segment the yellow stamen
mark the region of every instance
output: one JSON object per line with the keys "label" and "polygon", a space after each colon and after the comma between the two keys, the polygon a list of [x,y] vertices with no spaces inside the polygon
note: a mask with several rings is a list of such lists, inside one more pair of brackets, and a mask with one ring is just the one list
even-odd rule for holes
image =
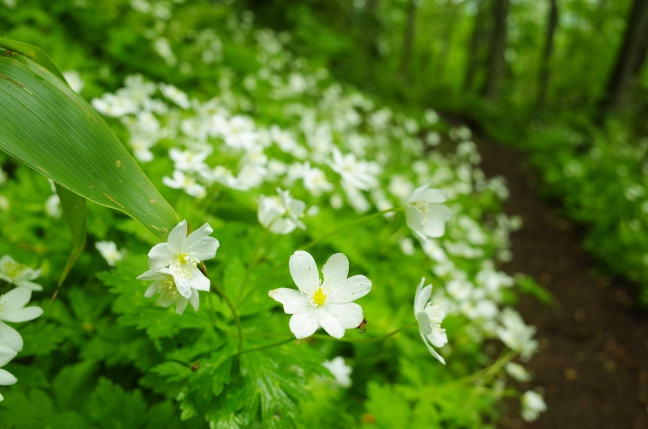
{"label": "yellow stamen", "polygon": [[323,292],[321,286],[315,293],[314,298],[314,302],[319,306],[323,305],[326,299],[326,295]]}

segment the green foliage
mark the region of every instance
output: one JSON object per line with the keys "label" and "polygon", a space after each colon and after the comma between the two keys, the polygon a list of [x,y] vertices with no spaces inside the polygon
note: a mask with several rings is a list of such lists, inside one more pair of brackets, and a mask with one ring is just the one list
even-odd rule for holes
{"label": "green foliage", "polygon": [[[411,118],[335,81],[327,73],[285,49],[288,36],[254,28],[251,14],[214,2],[171,2],[147,11],[133,9],[135,2],[114,0],[81,6],[76,1],[50,2],[27,0],[13,13],[0,15],[11,37],[40,44],[63,69],[78,69],[86,85],[81,94],[89,99],[118,89],[127,75],[145,74],[132,88],[152,87],[148,100],[158,104],[156,109],[119,114],[107,119],[115,134],[138,154],[139,120],[149,113],[161,130],[149,147],[152,160],[138,164],[172,207],[194,229],[209,221],[220,244],[216,258],[205,263],[213,290],[200,293],[200,306],[180,314],[143,295],[149,283],[135,279],[148,268],[147,252],[161,240],[137,221],[89,202],[88,243],[62,292],[50,305],[47,298],[56,290],[54,278],[67,265],[64,251],[73,245],[62,223],[43,203],[53,196],[44,178],[3,154],[0,163],[8,178],[0,188],[10,207],[0,206],[0,252],[41,270],[44,293],[33,295],[45,312],[41,319],[15,325],[25,340],[25,350],[5,368],[20,380],[3,391],[1,427],[245,428],[341,428],[370,426],[370,415],[380,427],[402,428],[405,420],[414,427],[486,427],[497,418],[503,372],[480,384],[470,377],[496,359],[482,344],[499,326],[498,315],[479,315],[476,304],[488,300],[496,308],[507,303],[499,289],[513,284],[511,278],[496,270],[496,257],[505,258],[513,222],[500,212],[506,190],[500,180],[486,179],[478,168],[478,155],[469,138],[444,138],[449,125],[425,120],[418,109]],[[344,252],[351,262],[350,275],[363,274],[373,281],[373,292],[360,300],[368,325],[365,333],[348,330],[342,342],[323,335],[294,342],[288,326],[289,316],[266,294],[273,289],[295,286],[286,265],[294,250],[308,247],[320,266],[332,253]],[[254,153],[231,150],[221,136],[191,137],[191,124],[207,125],[217,115],[248,118],[264,142],[263,156],[293,169],[311,161],[332,181],[330,191],[312,192],[302,179],[274,178],[250,187],[228,185],[227,180],[209,182],[194,171],[186,175],[206,188],[204,199],[164,185],[177,167],[168,155],[170,149],[195,150],[211,147],[205,161],[211,171],[221,166],[242,181],[266,166],[242,174],[240,168]],[[448,204],[455,214],[444,235],[424,248],[409,229],[402,211],[391,216],[375,215],[383,203],[402,208],[414,188],[430,181],[450,194]],[[416,286],[424,275],[434,287],[435,299],[455,306],[443,323],[451,343],[440,351],[448,360],[447,368],[432,360],[415,325],[383,341],[368,342],[414,322],[412,306]],[[325,125],[330,135],[321,139],[362,160],[378,159],[375,192],[350,193],[329,163],[330,153],[318,154],[318,130],[308,124]],[[306,202],[310,209],[302,218],[306,228],[286,235],[266,234],[259,224],[257,209],[261,195],[275,196],[277,186],[290,190],[293,197]],[[339,355],[353,369],[351,386],[344,389],[322,363]],[[340,34],[318,26],[322,51],[341,51],[349,48]],[[191,106],[186,109],[160,91],[161,81],[189,92]],[[122,260],[102,259],[93,246],[104,240],[117,242]],[[298,149],[284,149],[271,142],[273,124],[295,140]],[[444,132],[442,149],[422,144],[422,137]],[[84,100],[52,83],[61,92],[95,114]],[[451,285],[475,295],[460,304]],[[115,172],[115,158],[106,157],[98,168]],[[129,195],[142,196],[140,183],[129,186]],[[367,219],[354,205],[365,202]],[[242,325],[242,344],[232,306]],[[231,307],[216,288],[230,298]],[[307,37],[306,25],[298,37]]]}

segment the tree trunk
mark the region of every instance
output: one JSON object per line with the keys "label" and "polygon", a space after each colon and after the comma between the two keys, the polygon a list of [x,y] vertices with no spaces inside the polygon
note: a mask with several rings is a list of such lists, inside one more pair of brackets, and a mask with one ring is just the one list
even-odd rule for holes
{"label": "tree trunk", "polygon": [[487,0],[480,0],[478,6],[477,14],[476,14],[472,33],[468,50],[468,55],[466,65],[466,71],[464,79],[464,92],[470,92],[473,86],[475,77],[477,73],[479,55],[484,37],[486,8]]}
{"label": "tree trunk", "polygon": [[608,113],[622,110],[631,104],[633,88],[637,85],[637,79],[645,61],[648,48],[648,0],[634,0],[628,18],[628,23],[622,44],[613,70],[608,80],[605,92],[597,107],[597,119],[600,123]]}
{"label": "tree trunk", "polygon": [[406,80],[409,78],[409,69],[413,51],[417,5],[415,0],[409,0],[407,14],[407,19],[403,42],[401,62],[399,72],[402,78]]}
{"label": "tree trunk", "polygon": [[379,29],[380,25],[378,14],[379,0],[368,0],[366,4],[367,40],[368,50],[372,58],[376,59],[380,57],[378,42]]}
{"label": "tree trunk", "polygon": [[507,41],[507,19],[509,11],[509,0],[493,0],[493,30],[490,41],[490,47],[488,55],[487,68],[487,75],[486,82],[483,93],[488,102],[496,102],[499,94],[499,89],[505,65],[505,53]]}
{"label": "tree trunk", "polygon": [[557,0],[550,0],[550,6],[547,27],[546,40],[540,67],[537,102],[538,107],[542,107],[544,104],[546,96],[546,92],[549,80],[549,65],[553,50],[554,38],[558,23],[559,12]]}

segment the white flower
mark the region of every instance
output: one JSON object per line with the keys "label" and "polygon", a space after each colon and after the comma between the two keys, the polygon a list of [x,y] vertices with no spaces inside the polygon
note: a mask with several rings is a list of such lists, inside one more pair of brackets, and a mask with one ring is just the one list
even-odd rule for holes
{"label": "white flower", "polygon": [[123,252],[119,251],[115,242],[109,241],[100,241],[95,243],[95,246],[102,256],[105,259],[109,266],[115,266],[115,263],[123,258]]}
{"label": "white flower", "polygon": [[[0,367],[4,366],[16,356],[17,352],[11,348],[0,346]],[[14,385],[17,381],[16,377],[4,369],[0,368],[0,385]],[[4,399],[0,394],[0,401]]]}
{"label": "white flower", "polygon": [[316,167],[311,168],[308,161],[304,163],[304,168],[301,176],[303,180],[304,187],[314,196],[318,196],[325,192],[331,191],[333,189],[333,185],[327,181],[325,173],[320,169]]}
{"label": "white flower", "polygon": [[150,270],[137,277],[138,280],[154,280],[154,282],[149,286],[145,292],[145,297],[150,298],[159,292],[160,295],[156,303],[164,308],[174,304],[176,305],[176,313],[182,315],[189,301],[197,312],[199,307],[199,298],[198,289],[191,287],[189,290],[188,297],[183,296],[177,287],[174,277],[169,269],[163,268],[158,270]]}
{"label": "white flower", "polygon": [[144,162],[148,162],[152,161],[154,157],[152,152],[149,149],[153,146],[155,142],[149,138],[136,135],[131,135],[129,142],[133,150],[135,156],[139,161]]}
{"label": "white flower", "polygon": [[84,86],[84,83],[81,78],[80,75],[77,71],[66,71],[62,73],[62,74],[72,90],[77,93],[80,93]]}
{"label": "white flower", "polygon": [[173,277],[178,290],[181,295],[188,299],[193,295],[191,289],[208,291],[211,283],[196,266],[201,261],[214,258],[219,245],[218,239],[207,236],[214,231],[207,223],[192,233],[187,238],[187,223],[183,219],[169,234],[167,243],[161,243],[154,246],[148,254],[150,267],[158,270],[168,267],[170,273]]}
{"label": "white flower", "polygon": [[354,154],[350,154],[343,155],[339,149],[333,146],[333,160],[329,162],[331,168],[339,174],[342,178],[343,182],[354,188],[365,190],[371,189],[377,185],[377,176],[379,172],[379,168],[377,164],[361,160],[357,160]]}
{"label": "white flower", "polygon": [[528,391],[523,394],[521,401],[522,407],[522,416],[525,421],[530,422],[535,421],[539,417],[540,413],[546,411],[547,407],[542,396],[534,391]]}
{"label": "white flower", "polygon": [[228,120],[224,119],[220,120],[217,126],[219,133],[223,138],[226,145],[235,149],[242,149],[251,150],[257,145],[258,135],[254,129],[254,122],[249,118],[242,116],[235,116]]}
{"label": "white flower", "polygon": [[327,360],[323,362],[323,366],[327,368],[331,373],[334,376],[336,384],[343,388],[347,388],[351,386],[352,382],[350,376],[352,372],[352,368],[344,363],[344,358],[339,356],[332,359],[331,361]]}
{"label": "white flower", "polygon": [[297,339],[305,338],[313,334],[320,326],[330,335],[336,338],[342,338],[346,329],[356,328],[363,320],[362,308],[353,301],[366,295],[371,289],[371,281],[361,274],[348,278],[349,262],[345,255],[340,253],[332,255],[321,270],[325,281],[320,280],[316,263],[311,255],[304,251],[296,251],[289,260],[290,273],[299,290],[284,288],[276,289],[269,292],[270,297],[283,304],[285,313],[292,314],[289,325],[291,330]]}
{"label": "white flower", "polygon": [[208,148],[198,151],[186,150],[185,152],[175,148],[169,149],[169,156],[174,161],[175,169],[182,171],[203,171],[207,168],[204,163],[205,159],[209,156],[212,150],[211,146],[206,147]]}
{"label": "white flower", "polygon": [[407,238],[404,238],[399,241],[399,245],[402,251],[405,255],[412,255],[415,253],[415,249],[413,239],[405,237]]}
{"label": "white flower", "polygon": [[278,234],[287,234],[291,232],[296,228],[305,229],[305,226],[300,219],[307,205],[302,201],[291,198],[289,191],[284,191],[277,187],[278,196],[266,197],[261,194],[258,212],[258,219],[261,224],[272,232]]}
{"label": "white flower", "polygon": [[62,211],[60,204],[60,199],[58,194],[53,194],[46,200],[45,205],[45,210],[48,215],[49,216],[56,219],[60,218]]}
{"label": "white flower", "polygon": [[35,319],[41,315],[44,311],[39,307],[33,306],[24,308],[31,298],[31,290],[23,287],[18,287],[1,296],[0,297],[0,320],[10,322],[21,322]]}
{"label": "white flower", "polygon": [[18,263],[8,255],[4,255],[0,260],[0,279],[4,280],[17,286],[18,287],[26,288],[33,291],[41,291],[43,287],[31,281],[38,278],[41,273],[40,269],[35,270],[25,265]]}
{"label": "white flower", "polygon": [[501,321],[503,326],[497,329],[496,332],[501,341],[511,349],[520,352],[523,361],[527,361],[530,357],[537,349],[538,345],[537,341],[532,338],[536,331],[535,327],[527,326],[517,312],[508,306],[500,313]]}
{"label": "white flower", "polygon": [[163,84],[159,84],[159,88],[162,93],[165,97],[184,109],[189,109],[190,105],[187,94],[172,85]]}
{"label": "white flower", "polygon": [[445,360],[436,351],[432,346],[441,347],[448,343],[446,332],[440,326],[446,314],[441,307],[432,304],[428,302],[430,298],[432,290],[432,285],[423,286],[425,280],[423,277],[417,288],[414,303],[414,313],[419,326],[420,334],[424,342],[430,353],[442,363],[445,364]]}
{"label": "white flower", "polygon": [[509,362],[505,367],[506,372],[514,379],[521,382],[526,382],[531,380],[531,375],[523,366],[513,362]]}
{"label": "white flower", "polygon": [[175,169],[173,173],[173,178],[171,178],[164,176],[162,180],[165,185],[172,188],[177,189],[183,189],[187,194],[196,198],[202,198],[206,196],[206,190],[203,185],[198,184],[194,178],[190,176],[186,175],[181,171]]}
{"label": "white flower", "polygon": [[447,197],[445,192],[435,189],[430,189],[428,185],[424,185],[414,190],[407,203],[406,212],[406,223],[420,238],[427,242],[427,237],[434,238],[441,237],[445,231],[445,223],[451,218],[452,212],[442,203],[446,201]]}

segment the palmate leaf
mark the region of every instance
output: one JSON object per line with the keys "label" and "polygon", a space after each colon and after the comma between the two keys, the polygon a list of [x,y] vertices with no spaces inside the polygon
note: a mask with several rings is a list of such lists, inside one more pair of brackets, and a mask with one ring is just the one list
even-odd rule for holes
{"label": "palmate leaf", "polygon": [[81,252],[85,243],[85,199],[126,213],[162,239],[179,221],[177,215],[144,174],[103,119],[85,100],[70,89],[53,63],[40,49],[22,42],[0,39],[0,149],[56,182],[63,209],[74,240],[74,249],[61,277],[60,285]]}

